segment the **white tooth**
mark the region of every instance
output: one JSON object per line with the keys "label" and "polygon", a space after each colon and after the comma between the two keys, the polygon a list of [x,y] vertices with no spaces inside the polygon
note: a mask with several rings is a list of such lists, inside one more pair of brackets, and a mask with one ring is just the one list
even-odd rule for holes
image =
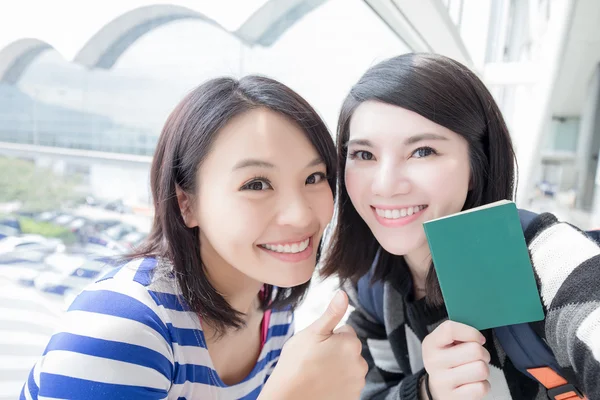
{"label": "white tooth", "polygon": [[301,243],[300,247],[300,251],[304,251],[308,246],[309,242],[309,239],[307,239]]}
{"label": "white tooth", "polygon": [[278,245],[277,246],[276,251],[279,252],[283,252],[284,250],[284,246],[280,244]]}
{"label": "white tooth", "polygon": [[403,208],[403,209],[400,210],[400,215],[401,217],[405,217],[407,214],[407,210]]}
{"label": "white tooth", "polygon": [[291,252],[294,253],[298,253],[299,251],[299,245],[295,243],[291,246]]}
{"label": "white tooth", "polygon": [[289,253],[291,250],[291,246],[288,244],[287,243],[284,247],[284,250],[282,250],[286,253]]}
{"label": "white tooth", "polygon": [[388,209],[389,210],[385,210],[385,214],[384,217],[388,219],[391,219],[392,217],[392,211]]}
{"label": "white tooth", "polygon": [[376,213],[381,217],[385,217],[385,211],[381,209],[376,209]]}
{"label": "white tooth", "polygon": [[409,216],[413,214],[413,208],[411,207],[407,209],[407,215]]}
{"label": "white tooth", "polygon": [[400,216],[400,211],[396,209],[394,210],[393,210],[392,214],[392,218],[394,219],[398,219]]}

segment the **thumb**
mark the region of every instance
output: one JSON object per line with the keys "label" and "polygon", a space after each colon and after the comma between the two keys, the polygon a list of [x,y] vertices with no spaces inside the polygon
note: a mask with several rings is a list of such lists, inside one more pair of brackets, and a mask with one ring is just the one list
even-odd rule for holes
{"label": "thumb", "polygon": [[333,331],[345,314],[348,307],[348,298],[345,292],[340,290],[336,293],[324,313],[308,327],[308,330],[315,334],[325,336],[329,336],[333,334]]}

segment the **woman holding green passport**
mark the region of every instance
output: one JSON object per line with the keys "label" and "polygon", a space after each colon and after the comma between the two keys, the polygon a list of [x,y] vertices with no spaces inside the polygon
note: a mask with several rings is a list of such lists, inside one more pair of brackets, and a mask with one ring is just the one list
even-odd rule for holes
{"label": "woman holding green passport", "polygon": [[[435,400],[504,399],[582,399],[577,390],[556,380],[545,387],[519,371],[508,358],[493,332],[447,321],[447,315],[422,224],[430,220],[504,199],[513,199],[515,186],[515,155],[508,130],[496,103],[482,82],[460,63],[438,55],[406,54],[382,62],[369,69],[351,90],[342,107],[338,127],[339,192],[337,201],[338,211],[324,268],[324,275],[339,274],[356,308],[348,320],[363,343],[363,355],[370,367],[362,399],[431,399]],[[547,213],[534,219],[525,234],[546,319],[532,325],[551,350],[565,375],[590,399],[600,399],[600,288],[596,283],[600,274],[600,248],[586,234]],[[373,282],[383,281],[383,294],[379,304],[374,289],[357,287],[357,283],[366,277]],[[539,376],[545,382],[553,381],[551,376]]]}

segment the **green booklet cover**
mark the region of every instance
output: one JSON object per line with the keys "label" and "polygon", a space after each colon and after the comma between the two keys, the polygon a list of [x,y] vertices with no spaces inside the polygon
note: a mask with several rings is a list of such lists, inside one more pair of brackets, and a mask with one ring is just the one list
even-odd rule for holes
{"label": "green booklet cover", "polygon": [[544,320],[544,314],[516,205],[511,200],[497,202],[426,222],[424,228],[450,320],[463,323],[481,330],[501,326]]}

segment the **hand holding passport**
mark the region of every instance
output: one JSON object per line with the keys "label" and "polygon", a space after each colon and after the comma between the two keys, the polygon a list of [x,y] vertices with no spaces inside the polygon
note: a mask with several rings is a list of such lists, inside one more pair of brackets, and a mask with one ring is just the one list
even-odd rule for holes
{"label": "hand holding passport", "polygon": [[522,230],[516,205],[511,201],[500,201],[423,223],[424,227],[446,307],[450,320],[463,323],[480,330],[502,326],[537,321],[545,318],[529,255]]}

